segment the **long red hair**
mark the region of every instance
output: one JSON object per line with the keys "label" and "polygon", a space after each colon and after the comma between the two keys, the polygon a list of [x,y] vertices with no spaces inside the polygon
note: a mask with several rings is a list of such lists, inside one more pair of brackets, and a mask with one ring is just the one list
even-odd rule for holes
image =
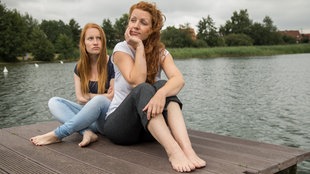
{"label": "long red hair", "polygon": [[88,28],[95,28],[99,30],[101,39],[102,46],[97,60],[98,82],[98,89],[97,93],[102,94],[105,92],[105,86],[107,79],[107,61],[106,38],[105,34],[102,28],[98,25],[94,23],[89,23],[84,26],[84,27],[81,33],[80,38],[79,44],[80,50],[80,58],[77,64],[77,70],[78,70],[81,82],[81,90],[83,94],[85,94],[89,92],[89,83],[91,72],[91,70],[90,59],[86,49],[85,42],[85,34]]}
{"label": "long red hair", "polygon": [[145,49],[146,60],[147,64],[147,82],[152,84],[155,82],[155,78],[159,70],[160,63],[161,59],[164,55],[165,46],[164,45],[160,40],[160,32],[163,26],[164,22],[164,17],[160,10],[158,10],[155,4],[142,1],[138,3],[131,6],[129,13],[129,20],[131,17],[132,13],[134,9],[139,9],[150,13],[152,18],[152,30],[150,35],[147,39],[143,41]]}

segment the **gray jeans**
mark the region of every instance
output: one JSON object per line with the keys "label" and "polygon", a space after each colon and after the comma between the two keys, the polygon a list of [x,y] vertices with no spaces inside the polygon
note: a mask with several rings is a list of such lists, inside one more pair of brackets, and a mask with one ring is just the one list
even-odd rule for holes
{"label": "gray jeans", "polygon": [[[137,143],[143,141],[150,141],[154,139],[147,129],[147,125],[149,121],[146,113],[142,111],[147,104],[159,88],[160,89],[167,81],[161,80],[156,82],[152,85],[147,83],[143,83],[134,88],[131,92],[118,107],[113,113],[111,113],[105,122],[103,128],[103,134],[113,142],[116,144],[129,145]],[[166,97],[166,103],[164,109],[163,114],[166,120],[167,114],[167,106],[170,101],[177,102],[182,109],[182,103],[176,96]]]}

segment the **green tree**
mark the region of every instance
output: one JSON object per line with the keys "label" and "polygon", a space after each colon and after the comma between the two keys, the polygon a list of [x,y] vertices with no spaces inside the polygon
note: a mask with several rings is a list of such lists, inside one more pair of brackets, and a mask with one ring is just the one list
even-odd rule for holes
{"label": "green tree", "polygon": [[178,29],[173,26],[168,26],[167,28],[162,31],[161,36],[161,40],[165,45],[167,47],[179,47],[181,46],[177,44],[179,43],[175,43],[176,40],[178,40],[178,35],[177,37],[178,33],[177,35],[178,31]]}
{"label": "green tree", "polygon": [[78,47],[79,43],[80,36],[81,30],[81,29],[78,23],[73,19],[72,18],[69,22],[69,27],[72,35],[72,39],[75,47]]}
{"label": "green tree", "polygon": [[212,18],[208,15],[207,18],[201,18],[203,19],[199,21],[197,27],[198,28],[197,39],[205,41],[207,44],[208,45],[212,47],[217,46],[223,46],[224,44],[222,39],[217,31],[217,29],[215,26],[215,24]]}
{"label": "green tree", "polygon": [[254,45],[273,45],[282,43],[282,36],[278,33],[277,28],[277,27],[273,25],[273,22],[269,16],[266,16],[263,21],[263,23],[259,23],[255,22],[251,27],[251,31],[249,35],[254,41]]}
{"label": "green tree", "polygon": [[168,47],[175,48],[190,47],[193,45],[193,41],[191,37],[191,33],[189,29],[189,28],[182,26],[178,29],[173,26],[170,26],[163,30],[161,34],[161,39],[164,44]]}
{"label": "green tree", "polygon": [[12,11],[6,9],[5,5],[0,4],[0,15],[1,13],[0,20],[0,58],[4,61],[12,62],[17,61],[17,56],[20,56],[25,54],[27,48],[26,46],[28,43],[28,39],[27,34],[28,30],[26,22],[22,15],[16,10],[12,10]]}
{"label": "green tree", "polygon": [[128,21],[129,15],[127,14],[123,14],[118,20],[117,18],[113,27],[115,31],[115,41],[116,43],[124,40],[124,34],[126,30],[127,24],[128,26]]}
{"label": "green tree", "polygon": [[276,32],[277,31],[277,27],[273,24],[273,20],[268,16],[265,16],[263,20],[264,25],[266,29],[270,32]]}
{"label": "green tree", "polygon": [[49,41],[44,32],[38,27],[37,27],[33,29],[31,34],[32,44],[32,55],[33,55],[35,60],[47,61],[51,61],[54,57],[54,48],[53,44]]}
{"label": "green tree", "polygon": [[60,34],[64,34],[72,38],[72,35],[70,27],[63,22],[64,21],[58,20],[60,21],[52,20],[43,20],[40,25],[40,29],[45,33],[47,37],[51,42],[53,44],[55,44],[57,39],[58,38]]}
{"label": "green tree", "polygon": [[27,36],[27,41],[28,41],[24,46],[25,52],[31,52],[32,48],[32,45],[31,34],[34,28],[38,27],[38,25],[39,25],[37,20],[33,18],[27,13],[26,13],[24,17],[25,22],[26,22],[27,27],[26,38]]}
{"label": "green tree", "polygon": [[57,39],[55,45],[55,47],[57,51],[58,54],[59,52],[59,58],[62,59],[66,59],[74,57],[74,44],[71,38],[64,34],[60,34]]}
{"label": "green tree", "polygon": [[240,10],[239,13],[236,11],[233,12],[233,15],[230,20],[226,21],[225,25],[224,26],[220,26],[220,28],[219,30],[222,35],[227,35],[232,33],[239,34],[250,34],[252,22],[253,21],[249,19],[249,15],[246,9],[244,10]]}
{"label": "green tree", "polygon": [[116,37],[115,30],[114,30],[112,22],[108,19],[104,19],[102,25],[102,27],[105,33],[107,42],[107,47],[111,49],[113,49],[116,43]]}
{"label": "green tree", "polygon": [[185,25],[179,25],[179,28],[181,37],[183,37],[183,46],[181,47],[192,47],[194,44],[195,39],[196,41],[196,34],[194,29],[190,27],[190,24],[188,23],[183,24]]}
{"label": "green tree", "polygon": [[272,20],[269,16],[265,16],[265,18],[263,20],[263,24],[266,30],[267,30],[267,34],[266,34],[268,38],[266,43],[263,44],[265,45],[270,45],[281,44],[283,41],[281,35],[278,31],[277,27],[274,25]]}
{"label": "green tree", "polygon": [[253,39],[254,45],[263,45],[267,42],[268,38],[266,36],[267,31],[265,27],[264,28],[263,24],[255,22],[252,26],[251,28],[251,32],[250,37]]}

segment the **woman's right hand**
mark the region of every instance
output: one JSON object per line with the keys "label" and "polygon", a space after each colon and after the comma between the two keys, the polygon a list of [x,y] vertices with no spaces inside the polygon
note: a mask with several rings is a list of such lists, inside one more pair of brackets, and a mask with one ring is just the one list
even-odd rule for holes
{"label": "woman's right hand", "polygon": [[155,117],[162,113],[165,105],[166,100],[166,96],[159,92],[156,92],[155,94],[148,103],[143,109],[143,112],[147,112],[147,119],[149,120],[153,117]]}
{"label": "woman's right hand", "polygon": [[128,44],[129,45],[135,50],[138,48],[136,47],[143,46],[144,46],[142,41],[139,37],[135,36],[133,36],[130,34],[130,30],[131,30],[128,26],[125,32],[125,39]]}

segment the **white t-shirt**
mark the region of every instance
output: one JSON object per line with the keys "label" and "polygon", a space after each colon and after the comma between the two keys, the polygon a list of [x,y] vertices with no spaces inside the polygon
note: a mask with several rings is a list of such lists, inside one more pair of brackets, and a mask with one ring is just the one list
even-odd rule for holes
{"label": "white t-shirt", "polygon": [[[114,66],[115,75],[114,84],[114,96],[108,110],[106,118],[118,107],[131,91],[132,89],[131,85],[127,82],[114,62],[114,53],[120,51],[126,53],[134,60],[135,58],[135,50],[134,50],[130,47],[129,46],[126,41],[122,41],[124,42],[119,42],[114,48],[111,58],[111,60]],[[161,73],[162,69],[160,68],[155,80],[156,81],[161,79]],[[164,55],[170,54],[169,53],[166,49]]]}

